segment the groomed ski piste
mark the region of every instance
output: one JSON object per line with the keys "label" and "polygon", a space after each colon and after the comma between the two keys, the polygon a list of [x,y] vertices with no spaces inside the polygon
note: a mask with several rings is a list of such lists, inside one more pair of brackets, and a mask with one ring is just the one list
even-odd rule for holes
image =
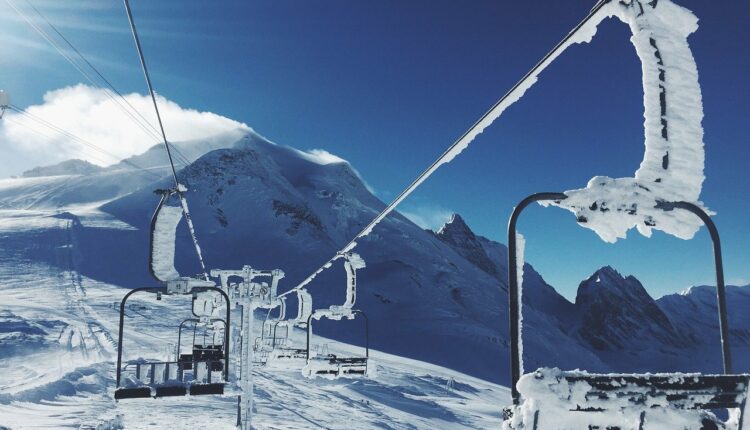
{"label": "groomed ski piste", "polygon": [[[202,428],[235,429],[237,396],[210,396],[128,400],[115,403],[113,397],[119,300],[127,290],[79,276],[75,268],[75,238],[72,223],[80,221],[83,225],[127,229],[127,225],[93,208],[72,209],[75,217],[56,211],[0,211],[0,286],[3,296],[0,308],[0,417],[0,426],[13,429],[42,428]],[[260,429],[347,429],[498,428],[501,422],[501,413],[496,404],[509,402],[509,392],[506,388],[441,367],[371,350],[371,360],[375,369],[369,379],[307,379],[298,370],[256,369],[254,427]],[[160,303],[148,297],[141,301],[133,300],[126,313],[126,345],[131,353],[152,356],[174,341],[175,330],[185,313],[185,300],[164,298]],[[330,352],[360,353],[362,349],[331,341]],[[66,263],[67,271],[39,261],[50,257]],[[7,332],[23,333],[14,338],[2,337]],[[304,342],[304,331],[294,335]]]}

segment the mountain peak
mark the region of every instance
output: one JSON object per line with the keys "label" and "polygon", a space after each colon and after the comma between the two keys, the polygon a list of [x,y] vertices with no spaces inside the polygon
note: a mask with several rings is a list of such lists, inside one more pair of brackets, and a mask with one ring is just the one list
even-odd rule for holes
{"label": "mountain peak", "polygon": [[593,273],[584,283],[589,283],[593,280],[593,283],[600,283],[613,284],[611,283],[619,284],[625,281],[629,278],[624,277],[615,269],[608,265],[600,268]]}
{"label": "mountain peak", "polygon": [[51,176],[74,175],[87,175],[97,173],[102,170],[102,168],[87,161],[79,159],[71,159],[52,165],[35,167],[22,173],[22,177],[26,178],[33,177]]}
{"label": "mountain peak", "polygon": [[448,221],[438,230],[437,235],[440,236],[460,234],[465,235],[469,234],[474,237],[474,234],[470,228],[466,223],[462,217],[457,213],[453,213]]}
{"label": "mountain peak", "polygon": [[648,293],[638,279],[632,276],[623,277],[619,272],[610,266],[604,266],[596,271],[579,285],[575,304],[582,321],[579,332],[582,338],[586,340],[597,350],[606,350],[615,351],[639,347],[639,338],[654,338],[665,344],[680,345],[684,339],[677,332],[671,322]]}
{"label": "mountain peak", "polygon": [[499,273],[498,268],[487,254],[478,237],[472,231],[460,215],[455,212],[446,223],[440,228],[436,234],[437,238],[450,246],[459,253],[482,270],[493,276],[497,277]]}

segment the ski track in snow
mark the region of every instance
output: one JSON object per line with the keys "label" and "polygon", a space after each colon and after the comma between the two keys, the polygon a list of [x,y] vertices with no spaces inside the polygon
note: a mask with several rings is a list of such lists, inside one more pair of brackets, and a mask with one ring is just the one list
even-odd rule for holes
{"label": "ski track in snow", "polygon": [[[0,425],[14,429],[37,428],[96,428],[120,415],[126,429],[182,428],[234,428],[237,406],[236,390],[232,395],[159,399],[138,399],[116,403],[113,399],[119,302],[127,290],[83,277],[76,270],[76,230],[80,225],[113,226],[118,220],[108,221],[99,214],[84,211],[77,216],[55,211],[0,211],[0,336],[9,332],[3,325],[9,321],[11,331],[21,323],[31,334],[26,338],[0,337]],[[501,408],[509,402],[509,392],[506,388],[443,368],[417,361],[371,351],[372,361],[377,368],[373,379],[305,379],[299,370],[255,369],[255,425],[256,429],[428,429],[499,428]],[[168,298],[159,303],[146,294],[127,303],[124,361],[138,357],[158,357],[169,343],[176,341],[176,327],[189,311],[184,300]],[[356,347],[331,343],[330,349],[337,352],[360,351]],[[295,340],[300,343],[305,333],[297,331]]]}

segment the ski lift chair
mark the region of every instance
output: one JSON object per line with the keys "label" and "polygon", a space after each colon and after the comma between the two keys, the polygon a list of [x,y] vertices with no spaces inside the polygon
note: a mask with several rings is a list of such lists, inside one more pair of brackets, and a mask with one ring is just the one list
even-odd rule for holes
{"label": "ski lift chair", "polygon": [[280,362],[295,361],[306,361],[308,356],[308,352],[307,348],[296,348],[290,345],[289,340],[292,330],[296,327],[308,328],[308,320],[312,313],[312,296],[303,288],[295,291],[297,296],[298,306],[297,314],[294,319],[279,320],[274,324],[272,337],[273,339],[272,347],[273,351],[270,357],[272,361]]}
{"label": "ski lift chair", "polygon": [[[634,411],[641,410],[636,429],[641,430],[648,418],[649,411],[658,408],[670,408],[675,411],[684,410],[704,411],[725,409],[737,411],[738,430],[742,428],[750,374],[732,374],[732,364],[729,343],[724,278],[719,234],[711,218],[697,205],[687,202],[659,202],[656,207],[666,211],[687,210],[699,217],[707,228],[712,240],[716,274],[718,307],[723,363],[723,375],[687,374],[594,374],[577,371],[557,371],[550,369],[539,369],[534,374],[535,382],[540,382],[551,390],[548,394],[561,397],[568,405],[568,414],[581,414],[580,422],[594,421],[598,424],[589,424],[588,429],[626,430],[620,426],[607,423],[607,414],[585,417],[584,414],[620,410],[632,407]],[[517,262],[516,225],[521,212],[532,202],[549,201],[560,202],[568,197],[563,193],[538,193],[530,196],[520,202],[513,212],[508,226],[508,257],[512,393],[514,408],[503,411],[506,424],[514,422],[509,428],[543,430],[538,425],[540,414],[545,414],[544,407],[536,408],[533,398],[523,398],[517,385],[522,374],[522,341],[519,324],[521,308]],[[720,428],[714,417],[705,414],[700,428],[708,430]],[[529,401],[534,414],[523,413],[513,421],[513,415],[523,403]],[[556,420],[561,418],[559,411],[555,408]]]}
{"label": "ski lift chair", "polygon": [[[367,376],[369,353],[369,322],[365,313],[353,308],[356,298],[356,270],[365,267],[365,261],[354,253],[344,255],[345,260],[344,265],[347,276],[347,291],[345,304],[339,305],[332,305],[327,309],[317,310],[309,316],[307,322],[306,365],[302,372],[307,376],[319,376],[338,377],[343,375],[352,376],[360,375]],[[365,321],[365,357],[341,357],[333,353],[329,353],[319,356],[311,354],[312,319],[326,318],[332,320],[340,320],[344,319],[353,320],[357,315],[361,315]]]}
{"label": "ski lift chair", "polygon": [[196,315],[193,307],[198,293],[217,292],[223,298],[226,314],[225,318],[226,326],[230,327],[230,300],[227,293],[210,281],[185,277],[181,277],[174,266],[176,229],[183,216],[183,208],[165,205],[167,201],[179,192],[175,190],[156,190],[162,196],[151,221],[151,251],[149,257],[149,268],[151,275],[166,286],[135,288],[126,294],[120,304],[120,310],[115,400],[139,398],[192,395],[223,394],[225,385],[228,380],[229,344],[229,330],[224,329],[223,355],[214,347],[209,350],[202,348],[194,352],[188,368],[187,362],[180,360],[170,361],[139,359],[122,364],[123,348],[124,320],[127,299],[137,293],[154,293],[158,301],[167,295],[192,295],[191,312]]}
{"label": "ski lift chair", "polygon": [[[201,320],[197,318],[187,318],[181,322],[178,331],[178,341],[175,354],[179,362],[184,370],[193,370],[192,364],[194,360],[201,361],[211,361],[211,371],[223,371],[224,362],[223,360],[226,346],[223,342],[223,334],[221,343],[217,343],[216,338],[216,329],[212,334],[212,338],[210,344],[206,339],[205,332],[203,338],[203,342],[199,344],[196,341],[197,328]],[[182,354],[182,329],[187,322],[193,323],[193,337],[191,353],[187,354]],[[208,320],[208,324],[221,323],[225,326],[222,332],[226,333],[227,325],[225,319],[215,318]]]}
{"label": "ski lift chair", "polygon": [[[224,330],[223,344],[207,347],[203,345],[195,345],[189,361],[187,356],[178,356],[175,361],[152,360],[141,359],[128,361],[124,366],[122,362],[123,350],[124,317],[127,299],[135,293],[144,292],[155,293],[159,301],[162,295],[170,294],[168,287],[147,287],[130,290],[123,299],[120,306],[120,325],[119,329],[115,400],[138,398],[157,397],[215,394],[223,394],[228,375],[229,349],[224,346],[229,344],[228,331]],[[229,300],[225,292],[216,287],[192,287],[192,293],[201,292],[216,291],[224,297],[226,304],[226,313],[225,320],[228,325],[230,320]],[[178,333],[178,345],[182,342]]]}
{"label": "ski lift chair", "polygon": [[277,339],[275,329],[279,321],[285,319],[286,309],[286,299],[283,297],[277,300],[277,306],[279,310],[277,317],[273,318],[269,318],[274,308],[270,308],[262,325],[260,336],[256,338],[253,346],[254,352],[254,363],[260,365],[265,365],[276,344],[282,345],[286,339],[285,338]]}

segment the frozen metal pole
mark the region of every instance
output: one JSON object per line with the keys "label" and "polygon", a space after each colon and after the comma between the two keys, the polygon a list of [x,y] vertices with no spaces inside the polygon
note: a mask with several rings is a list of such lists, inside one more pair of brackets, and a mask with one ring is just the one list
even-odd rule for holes
{"label": "frozen metal pole", "polygon": [[252,430],[253,385],[253,376],[252,372],[253,358],[253,349],[251,345],[253,331],[254,307],[249,301],[242,305],[242,321],[243,335],[241,357],[241,369],[242,409],[243,414],[241,418],[241,430]]}

